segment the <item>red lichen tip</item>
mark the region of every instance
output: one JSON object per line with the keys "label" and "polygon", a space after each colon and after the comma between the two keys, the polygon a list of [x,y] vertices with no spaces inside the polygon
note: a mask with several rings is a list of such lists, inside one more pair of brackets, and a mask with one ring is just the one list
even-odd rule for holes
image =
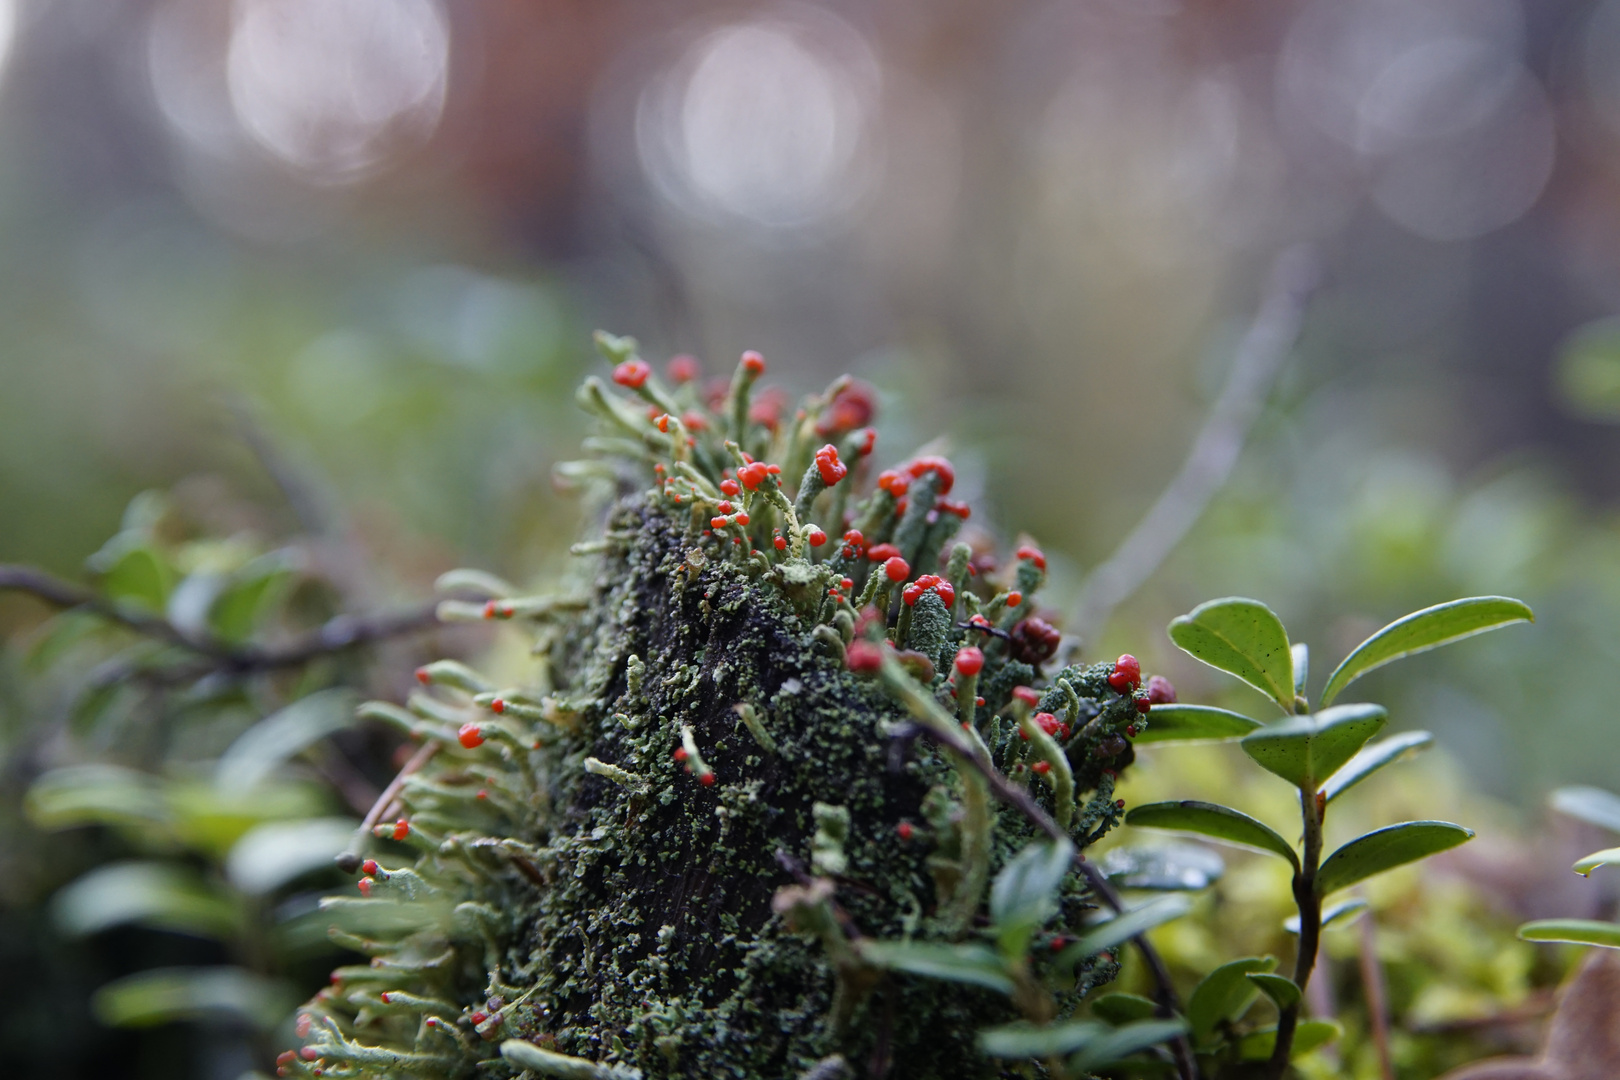
{"label": "red lichen tip", "polygon": [[763,463],[753,462],[738,468],[738,478],[744,487],[750,490],[756,490],[769,474],[767,466]]}
{"label": "red lichen tip", "polygon": [[397,841],[403,840],[409,835],[410,827],[408,820],[403,818],[397,820],[393,829],[392,836]]}
{"label": "red lichen tip", "polygon": [[785,538],[780,535],[773,536],[773,547],[779,552],[785,551],[787,547],[787,542]]}
{"label": "red lichen tip", "polygon": [[882,667],[883,655],[881,646],[858,638],[849,644],[846,650],[846,665],[850,671],[865,674],[876,673]]}
{"label": "red lichen tip", "polygon": [[320,1055],[318,1050],[313,1047],[304,1047],[299,1052],[299,1056],[306,1061],[314,1061],[319,1059]]}
{"label": "red lichen tip", "polygon": [[1175,688],[1167,678],[1159,675],[1154,675],[1147,680],[1147,700],[1154,705],[1177,703],[1177,698]]}
{"label": "red lichen tip", "polygon": [[373,859],[367,859],[362,864],[361,868],[364,874],[368,876],[375,877],[379,871],[378,863]]}
{"label": "red lichen tip", "polygon": [[483,1024],[488,1018],[488,1014],[480,1010],[472,1012],[469,1016],[469,1021],[475,1026]]}
{"label": "red lichen tip", "polygon": [[930,455],[917,458],[907,465],[906,469],[913,478],[920,477],[928,472],[934,472],[938,478],[937,496],[948,494],[954,485],[954,466],[944,457]]}
{"label": "red lichen tip", "polygon": [[717,504],[717,510],[722,514],[730,514],[734,512],[734,507],[732,503],[728,501],[722,501]]}
{"label": "red lichen tip", "polygon": [[1058,737],[1066,734],[1066,726],[1054,714],[1046,712],[1035,713],[1032,718],[1033,722],[1044,732],[1049,736]]}
{"label": "red lichen tip", "polygon": [[955,587],[948,581],[941,580],[937,585],[934,590],[947,609],[953,608],[955,600]]}
{"label": "red lichen tip", "polygon": [[1139,713],[1146,714],[1151,710],[1153,706],[1151,701],[1145,698],[1137,698],[1134,703],[1136,708]]}
{"label": "red lichen tip", "polygon": [[902,841],[907,841],[911,840],[914,834],[914,828],[910,822],[902,821],[897,825],[897,833]]}
{"label": "red lichen tip", "polygon": [[812,547],[819,547],[824,545],[828,539],[828,534],[816,525],[810,525],[805,531],[808,542]]}
{"label": "red lichen tip", "polygon": [[369,898],[374,881],[372,877],[362,877],[357,884],[358,890],[363,897]]}
{"label": "red lichen tip", "polygon": [[954,668],[965,676],[977,676],[984,666],[984,654],[978,647],[968,646],[957,651]]}
{"label": "red lichen tip", "polygon": [[638,358],[633,358],[623,362],[616,366],[612,374],[613,382],[631,389],[639,389],[645,384],[651,373],[651,368],[645,361]]}
{"label": "red lichen tip", "polygon": [[491,702],[490,707],[491,711],[497,714],[503,714],[506,709],[506,702],[500,698],[496,698]]}
{"label": "red lichen tip", "polygon": [[757,376],[764,373],[766,366],[764,359],[758,351],[748,350],[743,353],[741,359],[741,366],[749,375]]}
{"label": "red lichen tip", "polygon": [[738,512],[734,518],[735,522],[740,526],[747,526],[750,522],[750,516],[744,512]]}
{"label": "red lichen tip", "polygon": [[1132,654],[1123,654],[1117,660],[1113,671],[1108,678],[1109,685],[1121,694],[1128,693],[1141,683],[1141,670],[1139,661]]}
{"label": "red lichen tip", "polygon": [[704,786],[714,786],[716,779],[714,772],[704,772],[698,776],[698,782]]}
{"label": "red lichen tip", "polygon": [[459,741],[464,748],[473,749],[483,744],[485,740],[480,728],[476,723],[465,723],[459,730],[458,737]]}
{"label": "red lichen tip", "polygon": [[850,529],[843,534],[843,538],[844,543],[853,547],[858,548],[864,547],[865,543],[865,539],[861,531],[856,529]]}
{"label": "red lichen tip", "polygon": [[674,760],[678,762],[682,762],[686,761],[689,755],[684,747],[679,747],[674,750],[673,755]]}
{"label": "red lichen tip", "polygon": [[910,575],[910,565],[902,558],[896,555],[885,560],[882,565],[883,572],[890,581],[898,583],[906,580]]}
{"label": "red lichen tip", "polygon": [[740,487],[736,480],[726,479],[721,481],[719,486],[722,494],[728,497],[736,497],[740,492]]}
{"label": "red lichen tip", "polygon": [[936,501],[935,510],[941,513],[951,513],[965,521],[971,517],[971,508],[964,502],[945,498],[941,498]]}
{"label": "red lichen tip", "polygon": [[1045,776],[1050,770],[1050,763],[1044,760],[1039,760],[1031,765],[1032,771]]}
{"label": "red lichen tip", "polygon": [[853,380],[838,392],[817,424],[816,431],[823,437],[837,433],[851,431],[869,423],[875,411],[875,392],[868,384]]}
{"label": "red lichen tip", "polygon": [[870,562],[882,562],[900,555],[899,549],[895,545],[888,543],[881,543],[872,546],[866,550],[866,556]]}
{"label": "red lichen tip", "polygon": [[426,666],[415,669],[415,677],[420,684],[427,685],[431,683],[431,675]]}
{"label": "red lichen tip", "polygon": [[815,452],[814,460],[822,481],[828,487],[834,486],[848,474],[848,467],[839,460],[837,448],[831,444],[826,444]]}
{"label": "red lichen tip", "polygon": [[878,488],[898,499],[908,491],[910,479],[897,470],[887,470],[879,474],[877,482]]}
{"label": "red lichen tip", "polygon": [[1017,607],[1022,604],[1023,598],[1021,591],[1014,590],[1007,593],[1006,605],[1009,607]]}
{"label": "red lichen tip", "polygon": [[1039,569],[1044,571],[1047,567],[1046,558],[1041,550],[1031,545],[1023,545],[1016,549],[1015,556],[1021,560],[1029,560]]}
{"label": "red lichen tip", "polygon": [[695,358],[689,355],[683,354],[674,357],[668,362],[666,370],[671,381],[677,384],[682,384],[693,381],[701,376],[701,366]]}
{"label": "red lichen tip", "polygon": [[300,1038],[307,1037],[312,1025],[311,1015],[307,1013],[300,1013],[295,1022],[295,1035]]}
{"label": "red lichen tip", "polygon": [[1032,707],[1037,706],[1042,696],[1039,690],[1026,686],[1015,686],[1012,692],[1013,698]]}

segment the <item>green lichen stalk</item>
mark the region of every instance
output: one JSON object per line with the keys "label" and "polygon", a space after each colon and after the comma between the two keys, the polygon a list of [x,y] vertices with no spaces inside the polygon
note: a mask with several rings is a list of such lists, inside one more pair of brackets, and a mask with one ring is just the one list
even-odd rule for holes
{"label": "green lichen stalk", "polygon": [[[989,878],[1040,836],[1029,820],[988,797],[984,769],[1027,788],[1082,849],[1120,820],[1113,777],[1129,760],[1141,693],[1111,689],[1107,664],[1042,675],[1059,645],[1056,630],[1032,613],[1046,560],[1026,546],[1000,579],[988,555],[955,540],[968,508],[947,498],[955,478],[947,460],[925,456],[881,475],[871,493],[856,497],[873,445],[870,391],[846,378],[786,419],[753,387],[765,364],[747,353],[724,395],[705,401],[695,380],[661,385],[627,339],[598,337],[626,396],[591,378],[579,399],[601,422],[591,457],[560,472],[605,494],[601,536],[576,546],[581,571],[548,595],[522,597],[487,575],[456,574],[457,589],[483,588],[488,602],[446,601],[441,618],[510,620],[532,634],[533,670],[524,686],[501,687],[464,665],[444,661],[417,672],[424,686],[404,707],[372,702],[365,712],[397,725],[423,746],[368,847],[358,894],[326,901],[335,939],[372,959],[342,968],[299,1016],[302,1049],[281,1055],[282,1074],[357,1077],[963,1077],[1000,1075],[1003,1064],[981,1053],[975,1033],[989,1023],[1062,1018],[1118,965],[1065,952],[1093,904],[1080,877],[1065,878],[1055,914],[1013,963],[1007,983],[926,978],[883,960],[879,942],[965,947],[986,937]],[[941,752],[926,730],[939,722],[970,736],[977,763]]]}

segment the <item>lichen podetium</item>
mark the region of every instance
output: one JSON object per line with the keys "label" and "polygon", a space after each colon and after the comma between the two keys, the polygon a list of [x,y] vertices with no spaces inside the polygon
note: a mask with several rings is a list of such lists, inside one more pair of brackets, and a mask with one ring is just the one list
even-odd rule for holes
{"label": "lichen podetium", "polygon": [[1033,795],[1083,849],[1120,820],[1113,778],[1131,759],[1141,686],[1109,687],[1110,663],[1043,673],[1058,649],[1058,632],[1033,613],[1046,559],[1026,545],[998,572],[991,553],[957,540],[969,509],[949,498],[955,475],[946,459],[921,456],[869,482],[871,391],[845,377],[786,417],[775,394],[754,392],[765,362],[747,353],[730,382],[704,390],[684,357],[659,381],[628,340],[598,335],[622,391],[590,378],[579,398],[601,427],[562,475],[604,493],[600,535],[575,547],[580,571],[548,595],[519,596],[488,574],[449,574],[446,586],[483,592],[479,601],[446,600],[441,618],[510,620],[532,634],[534,667],[524,686],[502,687],[453,660],[429,665],[406,707],[373,701],[363,709],[435,749],[350,863],[366,872],[360,893],[326,901],[335,939],[372,959],[342,968],[298,1017],[303,1046],[281,1056],[282,1075],[484,1077],[994,1077],[1002,1068],[974,1045],[978,1027],[1043,1011],[1061,1017],[1118,969],[1110,955],[1086,959],[1058,984],[1045,966],[1081,926],[1092,903],[1081,878],[1067,879],[1059,917],[1029,949],[1042,1003],[883,969],[862,960],[863,941],[971,941],[983,925],[989,877],[1037,833],[1027,819],[986,800],[981,778],[919,736],[918,703],[964,729],[994,766]]}

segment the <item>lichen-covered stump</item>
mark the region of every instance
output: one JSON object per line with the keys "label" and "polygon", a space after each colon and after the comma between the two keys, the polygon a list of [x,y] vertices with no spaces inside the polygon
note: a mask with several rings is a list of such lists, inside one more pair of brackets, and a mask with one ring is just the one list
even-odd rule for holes
{"label": "lichen-covered stump", "polygon": [[[486,602],[445,601],[443,618],[512,620],[533,631],[535,666],[527,684],[505,689],[453,660],[427,666],[407,707],[371,702],[363,711],[399,726],[424,745],[399,790],[399,805],[353,855],[362,895],[327,900],[336,939],[373,960],[341,969],[298,1019],[303,1048],[281,1055],[283,1075],[398,1077],[991,1077],[1005,1065],[981,1052],[974,1036],[988,1023],[1059,1018],[1118,968],[1110,959],[1064,953],[1092,902],[1079,877],[1066,878],[1054,918],[1002,976],[928,978],[917,963],[886,963],[880,943],[932,943],[966,957],[984,932],[990,876],[1039,835],[1026,816],[995,808],[980,773],[991,767],[1029,790],[1081,850],[1119,820],[1111,786],[1147,705],[1138,676],[1104,664],[1041,676],[1059,646],[1057,631],[1032,613],[1046,560],[1025,546],[999,575],[989,552],[955,540],[968,508],[950,500],[950,463],[926,456],[883,474],[864,500],[850,498],[872,444],[870,392],[845,378],[788,420],[751,388],[765,365],[748,353],[728,387],[705,402],[683,358],[662,387],[626,339],[599,338],[628,399],[591,379],[580,401],[603,421],[593,458],[563,472],[604,495],[601,536],[576,547],[586,568],[551,595],[522,597],[486,574],[451,574],[446,586],[485,592]],[[969,737],[983,766],[970,769],[921,736],[944,725]]]}

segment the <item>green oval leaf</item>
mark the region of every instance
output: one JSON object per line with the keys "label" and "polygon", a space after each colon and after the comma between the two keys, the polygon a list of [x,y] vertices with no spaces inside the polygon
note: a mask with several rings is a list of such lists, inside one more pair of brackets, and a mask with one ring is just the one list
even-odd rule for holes
{"label": "green oval leaf", "polygon": [[346,688],[332,688],[300,698],[253,725],[233,742],[221,757],[215,771],[216,785],[224,792],[242,792],[256,787],[284,762],[324,738],[351,725],[357,720],[356,695]]}
{"label": "green oval leaf", "polygon": [[1620,847],[1602,850],[1583,857],[1573,865],[1574,872],[1582,876],[1589,876],[1591,872],[1600,867],[1610,865],[1620,865]]}
{"label": "green oval leaf", "polygon": [[244,969],[225,967],[172,968],[143,971],[99,988],[91,1000],[96,1016],[111,1027],[145,1027],[174,1021],[225,1018],[244,1021],[265,1032],[277,1026],[295,1006],[299,995],[289,984],[262,977]]}
{"label": "green oval leaf", "polygon": [[[1065,840],[1061,843],[1039,842],[1026,846],[997,873],[992,885],[990,899],[991,919],[999,934],[1024,938],[1057,912],[1056,890],[1072,867],[1074,852],[1073,844]],[[1021,944],[1013,951],[1021,951]]]}
{"label": "green oval leaf", "polygon": [[1270,956],[1245,958],[1229,962],[1216,968],[1201,980],[1188,1000],[1187,1015],[1196,1041],[1207,1039],[1222,1020],[1231,1021],[1241,1018],[1259,995],[1258,988],[1247,980],[1250,973],[1272,972],[1278,962]]}
{"label": "green oval leaf", "polygon": [[1182,895],[1168,895],[1124,912],[1089,930],[1084,937],[1064,950],[1064,954],[1074,954],[1076,960],[1113,948],[1152,928],[1185,915],[1191,908],[1191,902]]}
{"label": "green oval leaf", "polygon": [[1286,711],[1292,711],[1294,698],[1294,679],[1290,646],[1284,624],[1270,608],[1252,599],[1231,597],[1205,603],[1171,622],[1167,632],[1174,643],[1200,661],[1236,676],[1275,700]]}
{"label": "green oval leaf", "polygon": [[984,946],[920,942],[886,941],[867,941],[862,944],[860,950],[864,959],[878,966],[927,977],[979,986],[1011,995],[1014,985],[998,955]]}
{"label": "green oval leaf", "polygon": [[1147,726],[1134,740],[1138,744],[1179,741],[1208,740],[1224,740],[1240,737],[1261,727],[1261,723],[1239,713],[1214,707],[1175,703],[1154,706],[1149,713]]}
{"label": "green oval leaf", "polygon": [[1316,789],[1348,762],[1386,722],[1388,712],[1379,706],[1368,703],[1332,707],[1311,715],[1296,716],[1258,730],[1243,738],[1240,744],[1246,753],[1265,769],[1302,788]]}
{"label": "green oval leaf", "polygon": [[1383,768],[1432,745],[1434,740],[1430,733],[1422,731],[1400,733],[1367,745],[1323,785],[1322,790],[1327,802],[1331,802],[1351,787]]}
{"label": "green oval leaf", "polygon": [[1330,676],[1322,694],[1320,704],[1326,706],[1350,683],[1366,673],[1393,661],[1513,623],[1534,621],[1534,614],[1527,605],[1513,598],[1486,596],[1458,600],[1430,607],[1408,615],[1384,627],[1353,650]]}
{"label": "green oval leaf", "polygon": [[243,912],[232,897],[191,870],[175,864],[139,861],[114,863],[92,870],[58,892],[50,904],[55,923],[66,933],[77,937],[93,934],[118,925],[133,924],[218,940],[233,940],[244,928]]}
{"label": "green oval leaf", "polygon": [[1517,936],[1523,940],[1535,942],[1591,945],[1612,948],[1620,948],[1620,924],[1590,920],[1574,919],[1551,919],[1528,922],[1518,929]]}
{"label": "green oval leaf", "polygon": [[1116,1029],[1090,1043],[1067,1063],[1073,1071],[1084,1074],[1175,1038],[1187,1030],[1186,1021],[1177,1018],[1143,1021],[1130,1024]]}
{"label": "green oval leaf", "polygon": [[1158,1009],[1156,1003],[1148,998],[1124,992],[1111,992],[1100,996],[1090,1002],[1090,1007],[1093,1014],[1110,1024],[1119,1025],[1152,1018]]}
{"label": "green oval leaf", "polygon": [[[1337,923],[1352,919],[1357,915],[1369,909],[1370,905],[1366,900],[1358,898],[1348,900],[1336,903],[1324,909],[1321,916],[1321,926],[1324,930]],[[1300,931],[1300,919],[1297,914],[1284,920],[1283,927],[1286,932],[1297,935]]]}
{"label": "green oval leaf", "polygon": [[1414,821],[1389,826],[1364,835],[1340,847],[1322,864],[1315,881],[1315,892],[1324,896],[1374,875],[1460,845],[1475,836],[1472,830],[1443,821]]}
{"label": "green oval leaf", "polygon": [[1555,790],[1549,798],[1549,804],[1553,809],[1582,821],[1616,832],[1620,832],[1620,797],[1600,788],[1585,786],[1572,786]]}
{"label": "green oval leaf", "polygon": [[1275,1003],[1279,1009],[1286,1009],[1297,1003],[1302,997],[1299,987],[1290,978],[1274,973],[1249,973],[1246,977]]}
{"label": "green oval leaf", "polygon": [[1080,1020],[1047,1025],[1035,1025],[1023,1021],[981,1030],[978,1035],[979,1048],[988,1056],[1006,1058],[1042,1058],[1070,1053],[1081,1048],[1109,1031],[1109,1027],[1094,1021]]}
{"label": "green oval leaf", "polygon": [[107,598],[117,604],[127,604],[151,614],[161,613],[164,609],[174,582],[174,573],[162,556],[139,535],[127,532],[118,534],[90,559],[90,567],[99,574],[100,589]]}
{"label": "green oval leaf", "polygon": [[1153,891],[1194,891],[1206,888],[1220,880],[1226,867],[1220,855],[1205,845],[1178,841],[1160,841],[1150,845],[1135,845],[1110,849],[1099,862],[1099,868],[1112,884],[1120,888]]}
{"label": "green oval leaf", "polygon": [[1126,822],[1131,825],[1186,831],[1276,854],[1284,858],[1297,870],[1300,864],[1291,845],[1267,825],[1239,811],[1215,804],[1186,800],[1148,804],[1134,808],[1127,813]]}
{"label": "green oval leaf", "polygon": [[225,863],[225,873],[228,881],[241,892],[255,896],[268,894],[306,873],[332,867],[334,858],[346,848],[353,838],[359,822],[340,818],[321,818],[261,824],[251,829],[231,849]]}
{"label": "green oval leaf", "polygon": [[[1342,1026],[1335,1021],[1316,1019],[1309,1019],[1298,1022],[1290,1052],[1290,1060],[1294,1060],[1339,1038],[1342,1033]],[[1249,1061],[1269,1059],[1276,1045],[1276,1030],[1274,1026],[1245,1035],[1238,1045],[1239,1057]]]}

